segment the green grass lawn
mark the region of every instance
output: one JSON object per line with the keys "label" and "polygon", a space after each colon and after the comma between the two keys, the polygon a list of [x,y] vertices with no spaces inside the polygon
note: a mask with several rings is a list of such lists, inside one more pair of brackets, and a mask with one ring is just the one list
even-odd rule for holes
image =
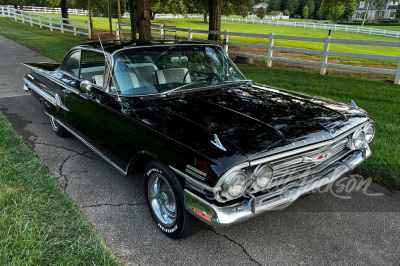
{"label": "green grass lawn", "polygon": [[0,265],[59,265],[63,264],[80,265],[124,265],[121,261],[106,247],[101,236],[94,230],[90,224],[64,193],[57,181],[43,164],[25,144],[20,136],[16,134],[8,120],[0,112],[0,245]]}
{"label": "green grass lawn", "polygon": [[[358,105],[368,111],[376,123],[377,133],[376,139],[371,144],[373,156],[360,167],[356,170],[366,176],[370,176],[384,184],[399,188],[400,186],[400,116],[399,112],[400,108],[400,86],[394,84],[383,80],[369,80],[360,78],[355,73],[353,77],[343,76],[348,74],[332,72],[327,76],[322,76],[313,71],[298,70],[284,66],[284,64],[277,64],[279,67],[268,68],[257,64],[254,66],[249,66],[239,65],[239,67],[247,77],[257,82],[287,89],[349,102],[353,98]],[[40,53],[51,58],[59,58],[59,55],[65,54],[71,47],[59,46],[47,50],[46,47],[52,47],[51,37],[56,41],[60,38],[64,38],[62,34],[54,33],[48,37],[49,42],[41,43],[38,41],[42,46]],[[0,28],[3,35],[8,36],[18,42],[27,43],[22,33],[19,35],[9,33],[14,31],[16,23],[12,21],[8,24],[4,24],[0,17]],[[31,33],[30,38],[40,40],[42,33],[47,35],[47,31],[38,29],[36,30],[27,27]],[[201,27],[206,27],[203,23]],[[194,21],[190,22],[200,24]]]}

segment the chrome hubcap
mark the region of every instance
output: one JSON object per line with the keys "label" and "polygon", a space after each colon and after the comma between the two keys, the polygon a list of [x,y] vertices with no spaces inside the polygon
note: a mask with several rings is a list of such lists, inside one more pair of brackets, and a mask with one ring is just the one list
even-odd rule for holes
{"label": "chrome hubcap", "polygon": [[148,198],[151,206],[158,219],[166,226],[170,226],[174,224],[176,220],[176,201],[175,196],[172,189],[169,184],[163,176],[157,173],[150,175],[148,183]]}
{"label": "chrome hubcap", "polygon": [[58,130],[59,126],[59,124],[57,120],[55,120],[52,116],[50,119],[51,125],[54,130]]}

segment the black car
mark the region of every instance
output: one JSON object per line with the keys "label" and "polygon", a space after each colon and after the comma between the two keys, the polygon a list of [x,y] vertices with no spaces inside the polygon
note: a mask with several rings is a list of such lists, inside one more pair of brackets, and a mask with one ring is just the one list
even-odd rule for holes
{"label": "black car", "polygon": [[150,213],[157,226],[167,235],[179,239],[188,235],[195,217],[212,226],[222,226],[240,222],[265,212],[286,207],[298,198],[342,177],[371,155],[368,143],[373,139],[375,131],[372,119],[353,102],[349,104],[319,97],[298,94],[253,83],[243,75],[219,46],[206,44],[158,41],[144,44],[111,42],[103,44],[96,42],[78,45],[69,52],[61,64],[40,63],[36,64],[24,64],[33,71],[24,77],[26,91],[31,91],[43,107],[50,120],[53,129],[60,137],[70,133],[87,145],[124,175],[128,175],[136,171],[144,172],[145,194]]}

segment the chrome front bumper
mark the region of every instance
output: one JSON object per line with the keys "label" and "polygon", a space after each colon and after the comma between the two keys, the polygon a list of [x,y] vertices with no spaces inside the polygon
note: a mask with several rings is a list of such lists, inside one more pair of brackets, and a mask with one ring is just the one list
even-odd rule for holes
{"label": "chrome front bumper", "polygon": [[186,189],[184,190],[185,204],[186,209],[197,218],[210,225],[215,226],[224,226],[243,221],[268,211],[286,208],[302,195],[312,192],[321,187],[331,183],[344,176],[352,170],[371,155],[370,147],[366,146],[362,150],[354,151],[341,160],[333,164],[307,183],[297,183],[289,185],[273,198],[268,193],[259,197],[253,197],[240,203],[227,206],[217,206],[207,201]]}

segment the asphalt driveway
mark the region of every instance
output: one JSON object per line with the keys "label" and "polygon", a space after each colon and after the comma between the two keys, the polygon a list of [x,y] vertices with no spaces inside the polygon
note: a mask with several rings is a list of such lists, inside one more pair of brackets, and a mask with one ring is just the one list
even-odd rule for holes
{"label": "asphalt driveway", "polygon": [[106,240],[107,244],[117,254],[131,264],[157,265],[167,264],[214,265],[241,265],[245,264],[274,265],[278,264],[283,265],[309,264],[318,265],[399,265],[400,257],[400,192],[390,191],[376,184],[369,184],[369,188],[352,186],[360,183],[361,179],[355,175],[342,179],[340,184],[323,193],[319,192],[296,202],[284,211],[267,213],[245,222],[225,228],[214,228],[204,225],[200,227],[198,232],[183,240],[172,240],[164,236],[151,220],[144,201],[142,181],[142,175],[125,177],[73,137],[60,138],[53,133],[48,119],[32,96],[22,90],[23,83],[22,76],[28,71],[19,63],[50,60],[1,36],[0,37],[0,111],[6,115],[15,129],[55,176],[68,196]]}

